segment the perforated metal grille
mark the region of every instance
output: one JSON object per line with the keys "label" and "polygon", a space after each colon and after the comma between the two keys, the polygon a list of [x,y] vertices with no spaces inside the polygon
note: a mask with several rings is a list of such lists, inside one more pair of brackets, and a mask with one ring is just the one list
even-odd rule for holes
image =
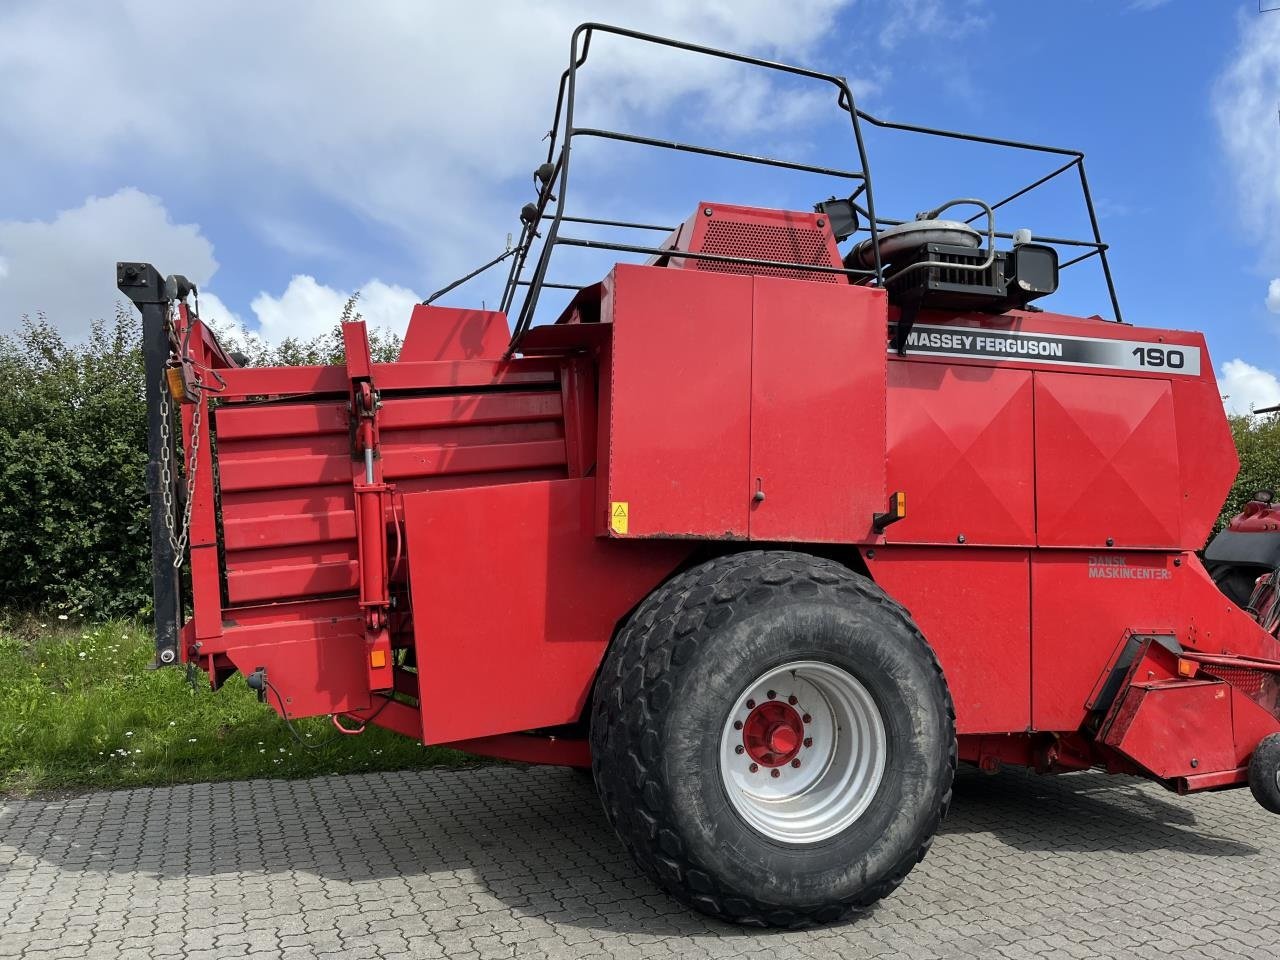
{"label": "perforated metal grille", "polygon": [[[749,223],[718,218],[708,223],[704,241],[699,252],[818,266],[840,266],[830,259],[826,235],[822,230]],[[693,260],[689,264],[699,270],[725,273],[772,276],[835,283],[844,282],[844,275],[789,268],[757,266],[752,264]]]}

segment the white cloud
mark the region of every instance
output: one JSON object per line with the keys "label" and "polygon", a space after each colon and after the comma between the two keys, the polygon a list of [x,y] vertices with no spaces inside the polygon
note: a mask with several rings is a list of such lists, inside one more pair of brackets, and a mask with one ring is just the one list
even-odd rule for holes
{"label": "white cloud", "polygon": [[1266,305],[1268,310],[1273,313],[1280,314],[1280,277],[1270,281],[1266,301]]}
{"label": "white cloud", "polygon": [[[43,313],[71,340],[85,335],[93,319],[109,316],[114,302],[123,301],[114,284],[114,262],[121,259],[181,264],[189,279],[198,284],[201,316],[217,331],[236,341],[264,340],[276,343],[288,337],[308,339],[333,329],[351,292],[324,285],[309,275],[294,276],[278,297],[262,291],[250,304],[256,327],[227,306],[208,286],[217,268],[213,246],[196,224],[175,224],[159,199],[129,187],[105,198],[90,197],[81,206],[60,213],[48,221],[0,221],[0,332],[17,328],[22,316]],[[370,325],[403,334],[414,304],[422,299],[415,291],[372,279],[361,288],[358,308]]]}
{"label": "white cloud", "polygon": [[1252,365],[1241,359],[1234,359],[1222,363],[1219,386],[1225,398],[1227,411],[1234,414],[1247,414],[1253,410],[1280,404],[1280,379],[1275,374]]}
{"label": "white cloud", "polygon": [[971,0],[963,4],[955,0],[890,0],[891,15],[879,34],[880,45],[886,49],[892,50],[904,41],[930,36],[951,40],[959,39],[987,25],[987,18],[981,8],[982,4]]}
{"label": "white cloud", "polygon": [[[30,1],[5,4],[0,16],[0,141],[18,144],[31,164],[66,167],[124,165],[184,178],[189,190],[224,191],[230,204],[248,195],[271,197],[273,185],[301,192],[395,233],[422,266],[423,285],[441,283],[498,248],[515,221],[530,171],[539,163],[572,27],[598,13],[599,7],[581,0],[495,5],[484,11],[476,2],[365,5],[336,0],[263,3],[241,0],[195,5],[156,0],[76,4],[74,14],[55,16],[47,5]],[[620,110],[654,117],[678,104],[677,116],[747,134],[803,123],[815,101],[802,97],[780,110],[765,86],[731,66],[599,37],[583,75],[584,120],[609,123]],[[803,59],[809,47],[829,34],[835,13],[847,0],[707,0],[660,0],[616,8],[610,15],[641,29],[785,59]],[[305,237],[316,251],[334,245],[335,237]],[[298,234],[275,230],[273,240],[296,247]],[[174,38],[197,38],[200,55]]]}
{"label": "white cloud", "polygon": [[1273,263],[1280,258],[1280,139],[1277,135],[1277,104],[1280,100],[1280,16],[1259,17],[1255,14],[1241,17],[1241,41],[1232,61],[1219,78],[1214,88],[1213,105],[1230,171],[1234,180],[1243,223],[1253,237],[1262,244],[1264,258]]}
{"label": "white cloud", "polygon": [[119,259],[181,263],[188,278],[203,287],[217,268],[212,245],[195,224],[175,224],[158,198],[127,187],[107,197],[90,197],[79,207],[62,211],[48,221],[0,221],[0,322],[0,331],[16,328],[23,314],[34,316],[42,311],[69,338],[84,335],[93,319],[109,316],[119,295],[115,287],[114,264]]}
{"label": "white cloud", "polygon": [[[308,339],[330,331],[339,320],[352,291],[338,290],[320,283],[308,274],[293,277],[283,293],[277,297],[262,292],[250,304],[260,326],[260,333],[269,342],[278,343],[288,337]],[[360,288],[356,309],[371,328],[380,328],[404,335],[412,308],[423,298],[414,291],[373,279]]]}

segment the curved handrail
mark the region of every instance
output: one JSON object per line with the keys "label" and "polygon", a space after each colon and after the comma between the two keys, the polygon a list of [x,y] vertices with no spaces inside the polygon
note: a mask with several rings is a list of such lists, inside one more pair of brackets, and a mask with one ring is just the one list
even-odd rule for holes
{"label": "curved handrail", "polygon": [[[989,206],[988,214],[1074,167],[1078,173],[1093,236],[1092,241],[1038,238],[1042,241],[1088,248],[1088,252],[1068,262],[1064,267],[1098,255],[1117,322],[1121,320],[1119,304],[1084,167],[1084,153],[1078,150],[884,120],[858,108],[845,77],[803,67],[589,20],[579,25],[570,36],[569,64],[560,76],[552,125],[547,133],[547,160],[534,177],[538,185],[536,202],[526,205],[521,217],[524,225],[512,259],[499,309],[509,314],[520,286],[528,288],[515,322],[507,355],[513,354],[532,323],[542,288],[565,286],[546,282],[552,250],[558,245],[657,253],[657,248],[559,237],[562,222],[611,223],[616,226],[637,226],[619,221],[601,221],[565,215],[573,139],[579,136],[605,137],[639,144],[862,180],[853,198],[872,242],[873,266],[867,271],[843,271],[862,274],[868,282],[883,285],[886,281],[880,246],[881,228],[900,222],[876,216],[871,172],[861,122],[879,128],[1067,157],[1068,161],[1050,173]],[[597,33],[666,47],[830,84],[837,89],[836,107],[849,115],[861,171],[845,171],[592,128],[574,127],[578,72],[588,61],[593,38]],[[521,278],[535,240],[543,241],[529,281]],[[543,236],[541,232],[551,203],[554,207]],[[751,263],[751,258],[723,257],[727,260]],[[865,193],[865,207],[855,201]]]}
{"label": "curved handrail", "polygon": [[[592,37],[597,32],[708,56],[829,83],[839,90],[837,104],[850,115],[858,152],[873,237],[878,237],[866,151],[852,92],[845,78],[806,68],[597,22],[586,22],[578,26],[571,36],[569,66],[561,76],[553,125],[549,132],[548,163],[555,162],[558,172],[558,182],[553,176],[539,193],[539,219],[522,230],[522,241],[532,241],[551,192],[549,183],[556,182],[557,205],[515,326],[508,352],[512,353],[532,322],[551,253],[559,234],[567,192],[572,140],[576,132],[573,123],[578,71],[587,61]],[[510,307],[525,257],[516,256],[502,303]],[[876,243],[874,268],[876,282],[882,282],[884,272]],[[563,143],[557,156],[555,147],[563,124]]]}

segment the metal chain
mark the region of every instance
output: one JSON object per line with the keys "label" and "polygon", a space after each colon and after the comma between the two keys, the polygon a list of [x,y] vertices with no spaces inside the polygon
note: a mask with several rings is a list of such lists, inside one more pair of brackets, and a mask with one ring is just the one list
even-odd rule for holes
{"label": "metal chain", "polygon": [[172,426],[168,379],[163,374],[160,385],[160,431],[161,437],[160,480],[168,541],[173,554],[173,567],[178,570],[183,564],[185,550],[189,540],[190,522],[196,482],[202,413],[204,399],[202,395],[196,402],[192,417],[190,449],[187,453],[186,474],[186,494],[180,526],[175,531],[174,508],[172,493],[173,481]]}

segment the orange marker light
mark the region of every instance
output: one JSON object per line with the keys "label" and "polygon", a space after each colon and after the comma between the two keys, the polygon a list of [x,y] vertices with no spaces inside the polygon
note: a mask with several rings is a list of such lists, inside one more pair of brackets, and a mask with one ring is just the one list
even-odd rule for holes
{"label": "orange marker light", "polygon": [[1198,674],[1199,666],[1198,662],[1180,657],[1177,662],[1177,670],[1180,677],[1189,679],[1193,678]]}
{"label": "orange marker light", "polygon": [[174,402],[182,403],[186,396],[186,390],[181,367],[171,366],[165,369],[166,380],[169,391]]}
{"label": "orange marker light", "polygon": [[386,654],[384,650],[376,649],[370,652],[370,663],[372,668],[378,669],[386,666]]}

